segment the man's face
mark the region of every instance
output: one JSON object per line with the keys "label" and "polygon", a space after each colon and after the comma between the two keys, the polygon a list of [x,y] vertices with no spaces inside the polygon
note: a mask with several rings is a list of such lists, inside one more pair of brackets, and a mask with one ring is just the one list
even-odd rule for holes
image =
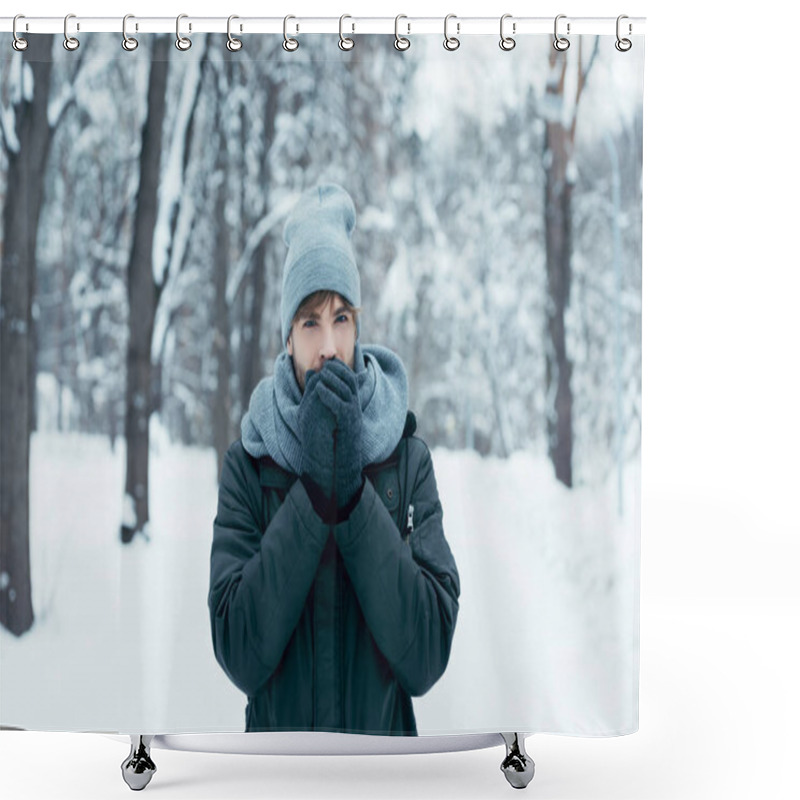
{"label": "man's face", "polygon": [[309,370],[320,371],[325,362],[333,358],[338,358],[353,369],[356,337],[356,325],[352,313],[348,311],[342,297],[335,295],[328,303],[313,310],[301,313],[293,323],[287,345],[288,354],[293,358],[295,375],[302,393],[305,389],[305,373]]}

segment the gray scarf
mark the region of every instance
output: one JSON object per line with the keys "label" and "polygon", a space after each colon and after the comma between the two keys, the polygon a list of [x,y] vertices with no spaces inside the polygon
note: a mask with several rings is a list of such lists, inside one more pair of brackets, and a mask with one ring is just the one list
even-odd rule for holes
{"label": "gray scarf", "polygon": [[[408,402],[408,383],[405,369],[399,357],[387,348],[377,345],[362,346],[357,340],[355,348],[355,369],[363,418],[362,429],[362,465],[382,462],[391,455],[401,438],[405,425]],[[261,380],[252,393],[248,410],[241,423],[242,442],[246,451],[254,457],[269,456],[284,469],[300,475],[302,451],[298,428],[298,409],[302,395],[295,376],[291,356],[284,350],[275,361],[274,374]]]}

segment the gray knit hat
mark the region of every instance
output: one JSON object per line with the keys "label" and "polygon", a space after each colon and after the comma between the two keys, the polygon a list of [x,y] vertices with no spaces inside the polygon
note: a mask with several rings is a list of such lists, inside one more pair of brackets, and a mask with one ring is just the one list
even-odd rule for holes
{"label": "gray knit hat", "polygon": [[281,305],[281,321],[282,343],[286,346],[294,316],[305,298],[317,291],[324,290],[334,291],[356,307],[361,305],[360,279],[350,238],[355,225],[355,209],[351,197],[341,186],[334,184],[322,184],[304,192],[289,215],[283,233],[284,242],[289,248],[284,266]]}

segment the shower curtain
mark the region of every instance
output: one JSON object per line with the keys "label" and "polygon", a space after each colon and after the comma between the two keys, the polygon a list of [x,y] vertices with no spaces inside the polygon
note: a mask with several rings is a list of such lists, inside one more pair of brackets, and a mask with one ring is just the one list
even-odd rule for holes
{"label": "shower curtain", "polygon": [[[291,681],[338,704],[381,703],[400,685],[407,732],[419,735],[517,731],[603,736],[632,733],[638,726],[641,401],[642,41],[621,52],[613,36],[571,35],[568,49],[556,49],[551,36],[527,36],[505,51],[494,36],[470,36],[450,52],[437,36],[414,36],[403,51],[386,35],[357,35],[347,51],[329,34],[306,34],[293,52],[275,35],[250,36],[233,52],[222,34],[195,34],[182,52],[171,35],[143,34],[135,51],[121,48],[118,34],[86,33],[78,50],[65,50],[60,36],[32,35],[24,53],[4,42],[0,56],[1,351],[0,723],[7,728],[124,733],[242,732],[269,686],[274,688],[258,729],[292,730],[274,709]],[[361,295],[355,302],[311,265],[305,279],[357,305],[359,356],[376,398],[390,371],[406,392],[371,408],[384,448],[359,476],[363,516],[359,542],[307,533],[324,519],[293,462],[245,452],[242,428],[260,390],[273,398],[280,374],[299,403],[301,358],[287,352],[282,302],[305,299],[284,281],[293,246],[287,219],[328,190],[353,210],[347,235]],[[290,556],[271,545],[269,520],[286,513],[296,494],[310,516]],[[223,485],[237,446],[253,526],[248,539]],[[305,560],[313,539],[320,567],[300,586],[287,559]],[[227,525],[228,584],[216,584],[215,550]],[[353,728],[343,711],[324,729],[379,734],[399,731]],[[369,469],[398,453],[418,472]],[[357,679],[366,663],[378,688],[367,699]],[[239,607],[223,620],[225,603],[239,590]],[[333,648],[326,662],[320,655],[324,635]],[[275,663],[263,662],[270,635]],[[307,235],[324,235],[321,217]]]}

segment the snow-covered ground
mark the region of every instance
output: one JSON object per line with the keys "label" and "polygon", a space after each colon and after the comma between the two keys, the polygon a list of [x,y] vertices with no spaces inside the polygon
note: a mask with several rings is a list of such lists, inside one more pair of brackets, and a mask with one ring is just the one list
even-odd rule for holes
{"label": "snow-covered ground", "polygon": [[[123,439],[112,452],[108,438],[43,431],[32,438],[31,543],[34,627],[19,639],[0,628],[0,723],[38,730],[175,733],[243,731],[245,698],[224,675],[213,656],[207,601],[210,550],[217,495],[214,452],[174,445],[154,420],[152,426],[149,542],[139,535],[130,546],[121,544],[125,451]],[[460,572],[462,595],[450,662],[441,680],[414,704],[420,734],[513,730],[598,735],[632,732],[637,726],[638,666],[639,470],[637,461],[626,472],[623,484],[623,514],[619,517],[616,477],[603,486],[568,490],[556,481],[548,459],[521,452],[507,460],[483,459],[473,452],[433,451],[447,537]]]}

